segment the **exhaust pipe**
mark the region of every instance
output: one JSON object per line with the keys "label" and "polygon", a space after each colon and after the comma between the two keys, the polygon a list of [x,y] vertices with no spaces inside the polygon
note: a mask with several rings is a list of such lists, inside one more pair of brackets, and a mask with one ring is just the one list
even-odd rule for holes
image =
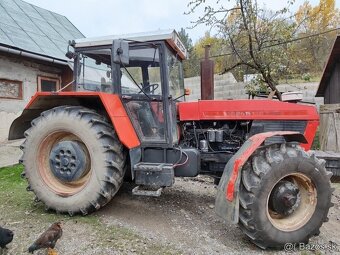
{"label": "exhaust pipe", "polygon": [[201,100],[213,100],[214,98],[214,61],[209,59],[211,45],[206,45],[205,48],[205,59],[200,62],[201,74]]}

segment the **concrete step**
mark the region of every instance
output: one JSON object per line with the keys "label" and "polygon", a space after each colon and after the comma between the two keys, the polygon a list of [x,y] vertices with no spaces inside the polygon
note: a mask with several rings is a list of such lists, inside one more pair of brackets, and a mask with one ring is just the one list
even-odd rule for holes
{"label": "concrete step", "polygon": [[1,147],[0,145],[0,168],[10,166],[15,165],[19,163],[19,160],[22,155],[22,152],[19,147],[6,145],[2,145]]}

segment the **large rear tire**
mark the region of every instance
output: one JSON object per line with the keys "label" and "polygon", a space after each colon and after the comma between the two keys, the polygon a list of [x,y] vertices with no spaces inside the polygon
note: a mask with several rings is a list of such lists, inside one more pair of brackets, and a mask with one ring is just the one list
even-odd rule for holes
{"label": "large rear tire", "polygon": [[328,220],[327,216],[331,203],[331,192],[330,181],[331,173],[326,171],[323,161],[318,160],[317,158],[309,155],[298,146],[294,144],[283,144],[281,145],[273,145],[259,149],[247,162],[243,167],[240,188],[240,204],[239,225],[241,229],[251,240],[254,243],[261,248],[281,248],[287,243],[304,243],[308,242],[309,238],[319,234],[319,229],[323,223]]}
{"label": "large rear tire", "polygon": [[38,199],[45,204],[47,209],[51,209],[63,213],[75,214],[80,213],[85,215],[100,208],[109,202],[117,192],[123,181],[126,163],[124,149],[111,125],[107,122],[105,118],[92,110],[78,106],[60,106],[44,112],[39,117],[32,121],[32,127],[25,132],[26,141],[21,147],[24,153],[23,162],[25,168],[24,175],[27,179],[29,184],[28,190],[33,191]]}

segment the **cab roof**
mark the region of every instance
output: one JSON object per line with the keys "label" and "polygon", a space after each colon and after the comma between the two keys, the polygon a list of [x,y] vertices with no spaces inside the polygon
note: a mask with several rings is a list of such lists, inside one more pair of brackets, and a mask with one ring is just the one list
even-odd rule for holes
{"label": "cab roof", "polygon": [[148,32],[130,34],[114,35],[101,37],[87,38],[83,38],[75,40],[75,48],[91,47],[98,46],[111,45],[113,41],[119,39],[123,39],[140,42],[164,41],[166,41],[174,50],[179,56],[183,60],[187,58],[187,50],[182,42],[179,37],[178,33],[173,29],[171,30],[160,30]]}

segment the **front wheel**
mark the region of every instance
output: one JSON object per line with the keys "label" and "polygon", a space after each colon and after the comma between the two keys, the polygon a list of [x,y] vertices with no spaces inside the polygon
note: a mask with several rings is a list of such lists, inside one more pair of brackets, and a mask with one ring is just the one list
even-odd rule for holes
{"label": "front wheel", "polygon": [[122,184],[125,170],[125,158],[123,148],[112,126],[100,115],[92,110],[77,106],[60,106],[44,112],[36,119],[32,121],[32,127],[25,132],[26,140],[22,146],[24,154],[23,159],[25,170],[25,175],[29,183],[29,189],[35,193],[38,200],[42,201],[48,209],[72,214],[79,213],[86,214],[100,208],[110,201]]}
{"label": "front wheel", "polygon": [[262,248],[282,248],[285,243],[293,243],[308,242],[309,238],[319,233],[319,229],[324,222],[327,221],[327,216],[331,203],[331,193],[330,181],[331,173],[326,171],[323,163],[316,158],[309,155],[296,145],[292,144],[283,144],[279,145],[273,145],[259,149],[247,162],[243,168],[242,173],[240,189],[240,204],[239,225],[242,231],[257,245]]}

